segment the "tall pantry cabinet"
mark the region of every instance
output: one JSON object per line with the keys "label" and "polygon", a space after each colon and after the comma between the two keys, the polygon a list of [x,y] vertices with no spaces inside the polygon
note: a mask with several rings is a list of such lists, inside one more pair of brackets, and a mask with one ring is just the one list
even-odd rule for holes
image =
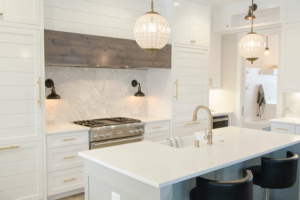
{"label": "tall pantry cabinet", "polygon": [[199,110],[196,123],[192,121],[193,113],[196,107],[200,105],[204,105],[208,106],[209,84],[208,76],[210,51],[210,13],[211,5],[210,1],[200,0],[196,1],[180,0],[174,0],[173,18],[174,20],[173,25],[174,33],[173,37],[172,62],[173,79],[174,83],[173,116],[173,137],[191,135],[198,131],[204,130],[207,126],[207,113],[203,110]]}
{"label": "tall pantry cabinet", "polygon": [[43,188],[43,163],[44,109],[44,89],[43,85],[44,81],[43,36],[43,0],[0,0],[0,105],[0,199],[11,200],[39,200],[44,198]]}

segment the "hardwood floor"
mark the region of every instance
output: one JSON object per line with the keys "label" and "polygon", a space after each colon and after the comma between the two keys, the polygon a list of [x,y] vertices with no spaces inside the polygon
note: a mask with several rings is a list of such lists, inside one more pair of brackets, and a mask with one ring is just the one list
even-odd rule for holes
{"label": "hardwood floor", "polygon": [[84,197],[84,193],[80,193],[82,194],[71,195],[73,196],[65,197],[57,200],[84,200],[85,198]]}

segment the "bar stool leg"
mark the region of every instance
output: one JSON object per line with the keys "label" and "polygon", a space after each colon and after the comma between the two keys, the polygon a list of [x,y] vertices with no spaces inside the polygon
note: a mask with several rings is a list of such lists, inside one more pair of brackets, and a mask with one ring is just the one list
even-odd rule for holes
{"label": "bar stool leg", "polygon": [[266,200],[269,200],[269,197],[270,189],[266,189]]}

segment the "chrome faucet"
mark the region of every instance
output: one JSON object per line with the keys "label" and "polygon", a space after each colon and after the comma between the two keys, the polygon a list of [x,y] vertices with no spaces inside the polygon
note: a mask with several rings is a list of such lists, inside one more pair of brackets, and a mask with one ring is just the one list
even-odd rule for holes
{"label": "chrome faucet", "polygon": [[201,110],[201,108],[205,109],[208,115],[208,133],[207,135],[205,131],[205,134],[204,139],[208,140],[208,144],[212,145],[213,143],[212,144],[213,139],[212,126],[212,116],[211,112],[208,107],[204,106],[205,105],[201,105],[197,107],[194,112],[193,117],[193,121],[196,122],[197,118],[197,114],[200,108]]}

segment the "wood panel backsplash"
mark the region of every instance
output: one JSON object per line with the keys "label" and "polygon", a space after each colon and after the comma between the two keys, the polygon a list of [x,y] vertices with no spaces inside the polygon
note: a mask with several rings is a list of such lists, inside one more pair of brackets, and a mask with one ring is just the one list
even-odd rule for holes
{"label": "wood panel backsplash", "polygon": [[88,66],[96,68],[107,68],[111,67],[122,68],[171,68],[171,45],[167,45],[157,53],[150,57],[150,54],[141,49],[134,40],[130,40],[106,37],[71,33],[45,30],[45,60],[47,66]]}

